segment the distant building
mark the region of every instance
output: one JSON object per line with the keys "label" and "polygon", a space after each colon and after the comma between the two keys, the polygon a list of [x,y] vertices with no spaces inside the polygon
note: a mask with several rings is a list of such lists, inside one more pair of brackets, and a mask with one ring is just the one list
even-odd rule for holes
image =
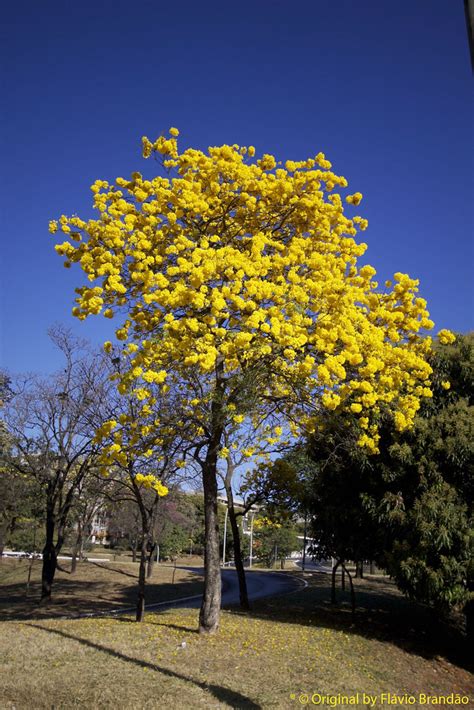
{"label": "distant building", "polygon": [[90,524],[90,540],[92,544],[99,544],[103,545],[108,544],[108,515],[103,511],[99,511],[94,516]]}

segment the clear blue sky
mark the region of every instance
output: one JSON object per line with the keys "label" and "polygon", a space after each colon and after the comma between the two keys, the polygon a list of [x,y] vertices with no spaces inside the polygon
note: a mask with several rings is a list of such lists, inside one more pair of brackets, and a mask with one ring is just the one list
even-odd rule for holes
{"label": "clear blue sky", "polygon": [[26,0],[3,5],[4,36],[1,47],[3,72],[2,181],[2,364],[13,371],[55,369],[60,362],[45,333],[53,322],[62,322],[97,343],[109,338],[111,324],[99,317],[80,324],[70,316],[74,289],[82,279],[78,269],[65,270],[53,248],[55,240],[47,231],[48,220],[63,214],[91,215],[89,185],[97,178],[109,179],[145,168],[139,147],[142,134],[153,138],[172,125],[181,129],[181,144],[204,148],[221,143],[254,144],[259,152],[271,152],[283,159],[302,159],[322,150],[364,199],[359,212],[369,219],[367,262],[374,264],[382,279],[399,270],[418,278],[437,328],[449,327],[462,332],[472,329],[472,154],[472,78],[462,0],[270,0],[151,2]]}

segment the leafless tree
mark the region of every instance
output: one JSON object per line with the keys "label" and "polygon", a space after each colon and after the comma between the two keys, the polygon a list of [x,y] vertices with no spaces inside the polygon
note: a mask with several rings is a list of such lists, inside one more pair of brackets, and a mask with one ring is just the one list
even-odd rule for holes
{"label": "leafless tree", "polygon": [[111,386],[107,364],[101,354],[93,352],[86,343],[77,339],[67,329],[56,327],[48,333],[63,355],[64,365],[62,370],[48,377],[30,376],[18,377],[12,381],[13,395],[5,407],[5,422],[14,442],[10,463],[21,475],[35,479],[44,494],[45,516],[45,541],[43,557],[41,602],[50,600],[59,554],[63,546],[72,508],[85,479],[95,468],[100,446],[95,439],[95,430],[101,419]]}

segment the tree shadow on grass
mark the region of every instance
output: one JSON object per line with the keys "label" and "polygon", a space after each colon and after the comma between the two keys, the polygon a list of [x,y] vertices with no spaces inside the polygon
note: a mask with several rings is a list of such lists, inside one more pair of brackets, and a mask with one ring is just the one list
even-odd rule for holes
{"label": "tree shadow on grass", "polygon": [[234,607],[228,609],[234,614],[243,615],[276,622],[332,629],[396,645],[406,652],[431,660],[441,655],[455,665],[472,671],[472,652],[465,636],[457,625],[441,621],[431,608],[410,600],[401,594],[390,580],[355,580],[356,602],[356,613],[354,618],[351,612],[349,591],[342,592],[338,584],[336,606],[330,603],[330,576],[317,572],[309,576],[309,586],[293,594],[254,601],[251,612],[244,612]]}
{"label": "tree shadow on grass", "polygon": [[87,563],[96,567],[100,569],[104,569],[108,572],[111,572],[132,578],[138,581],[138,574],[127,572],[122,569],[119,569],[115,567],[105,564],[98,563],[87,559]]}
{"label": "tree shadow on grass", "polygon": [[[149,615],[145,615],[145,619],[144,620],[147,625],[151,625],[160,626],[176,630],[181,632],[185,632],[195,634],[199,634],[198,626],[192,627],[188,626],[184,624],[182,625],[166,622],[167,621],[162,622],[156,621],[156,611],[151,610],[150,613],[154,613],[154,620],[151,620]],[[115,619],[115,621],[123,623],[128,623],[133,625],[137,623],[134,618],[120,616]]]}
{"label": "tree shadow on grass", "polygon": [[[87,581],[69,577],[56,580],[54,588],[51,603],[39,606],[41,584],[37,581],[31,583],[28,597],[25,593],[25,583],[2,585],[0,601],[0,621],[11,620],[28,620],[65,617],[76,618],[86,615],[112,615],[134,610],[137,599],[137,584],[129,584],[119,587],[112,587],[109,580]],[[149,582],[146,586],[146,607],[151,613],[155,604],[165,604],[173,599],[198,595],[202,590],[201,580],[194,580],[173,582]]]}
{"label": "tree shadow on grass", "polygon": [[261,710],[261,706],[242,694],[227,688],[210,683],[195,680],[190,677],[148,662],[129,656],[110,648],[72,634],[67,633],[61,630],[44,627],[38,624],[27,623],[26,625],[32,628],[41,630],[47,633],[58,635],[65,638],[73,640],[88,647],[105,653],[115,658],[156,672],[169,677],[191,683],[205,691],[212,693],[216,699],[228,705],[233,708],[239,708],[253,710]]}

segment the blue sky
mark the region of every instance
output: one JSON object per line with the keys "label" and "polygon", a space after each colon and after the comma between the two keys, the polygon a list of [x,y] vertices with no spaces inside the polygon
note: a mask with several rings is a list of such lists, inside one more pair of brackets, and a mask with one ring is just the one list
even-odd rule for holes
{"label": "blue sky", "polygon": [[203,148],[225,142],[256,146],[257,152],[271,152],[281,159],[303,159],[322,150],[349,182],[350,188],[365,194],[359,212],[369,219],[367,261],[375,266],[382,280],[399,270],[419,279],[437,329],[447,327],[463,332],[473,328],[472,267],[472,78],[462,0],[294,0],[169,2],[47,1],[25,0],[20,4],[7,3],[1,12],[6,33],[1,46],[3,74],[2,185],[1,363],[13,371],[54,369],[61,363],[45,332],[57,321],[99,344],[110,336],[111,324],[99,317],[80,324],[70,316],[75,287],[82,282],[78,269],[64,270],[47,229],[48,220],[64,214],[92,215],[90,185],[97,178],[113,179],[146,168],[139,149],[142,134],[153,138],[172,125],[181,129],[180,144]]}

